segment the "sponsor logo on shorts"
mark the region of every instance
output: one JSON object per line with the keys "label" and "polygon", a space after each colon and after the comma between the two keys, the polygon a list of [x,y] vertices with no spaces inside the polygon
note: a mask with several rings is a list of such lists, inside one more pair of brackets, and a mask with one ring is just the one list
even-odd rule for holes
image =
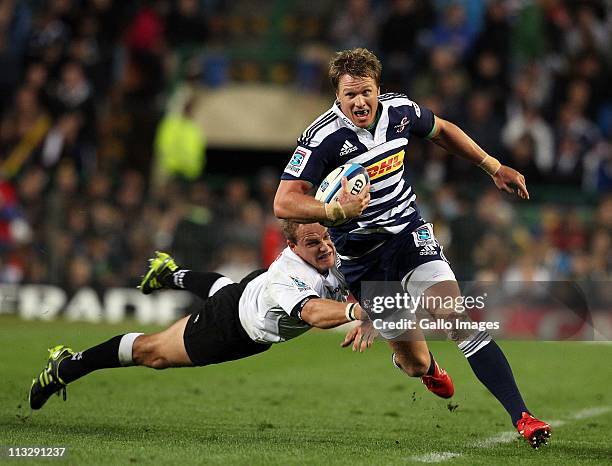
{"label": "sponsor logo on shorts", "polygon": [[419,255],[424,256],[436,255],[438,251],[436,246],[431,244],[428,244],[424,246],[423,247],[419,253]]}
{"label": "sponsor logo on shorts", "polygon": [[300,146],[296,149],[291,158],[284,171],[284,172],[294,176],[300,176],[303,171],[312,152],[311,150],[304,148]]}
{"label": "sponsor logo on shorts", "polygon": [[403,149],[402,151],[391,155],[382,160],[371,165],[366,167],[370,180],[373,180],[388,174],[396,171],[402,168],[405,153]]}

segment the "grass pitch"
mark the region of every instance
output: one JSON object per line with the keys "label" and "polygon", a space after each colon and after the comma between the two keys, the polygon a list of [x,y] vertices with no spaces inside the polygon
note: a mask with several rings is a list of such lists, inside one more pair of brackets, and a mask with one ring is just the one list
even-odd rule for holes
{"label": "grass pitch", "polygon": [[[450,404],[428,392],[418,379],[409,379],[392,367],[388,347],[380,340],[364,355],[338,347],[343,335],[333,332],[312,332],[249,359],[203,368],[172,369],[158,372],[144,368],[128,368],[99,371],[69,385],[67,403],[54,396],[41,411],[31,412],[26,402],[30,381],[42,369],[47,355],[46,348],[62,342],[79,351],[125,331],[152,331],[130,323],[112,326],[62,322],[27,322],[0,315],[0,340],[3,352],[0,362],[0,445],[5,456],[8,446],[67,446],[68,456],[59,462],[74,464],[282,464],[421,464],[425,462],[471,465],[609,464],[612,460],[612,370],[612,346],[580,343],[501,342],[528,405],[536,415],[553,424],[553,436],[548,446],[535,452],[514,433],[508,417],[496,400],[478,383],[461,353],[449,342],[431,342],[431,350],[455,380],[456,393]],[[0,460],[34,465],[46,459],[12,460],[0,456]]]}

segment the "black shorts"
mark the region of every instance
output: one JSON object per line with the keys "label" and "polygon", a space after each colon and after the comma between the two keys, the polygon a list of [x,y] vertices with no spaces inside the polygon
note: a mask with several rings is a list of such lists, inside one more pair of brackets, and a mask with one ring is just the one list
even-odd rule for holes
{"label": "black shorts", "polygon": [[268,350],[272,344],[257,343],[250,338],[242,326],[239,317],[239,300],[247,284],[266,270],[259,270],[250,274],[239,283],[230,284],[217,291],[213,296],[206,300],[201,310],[192,314],[189,318],[184,333],[184,342],[187,353],[194,366],[205,366],[248,357]]}

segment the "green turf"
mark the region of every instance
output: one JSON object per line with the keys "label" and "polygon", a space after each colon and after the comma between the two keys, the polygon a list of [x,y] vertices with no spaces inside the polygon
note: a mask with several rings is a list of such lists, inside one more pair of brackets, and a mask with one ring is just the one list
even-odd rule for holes
{"label": "green turf", "polygon": [[567,421],[555,430],[550,445],[536,452],[517,438],[507,443],[477,446],[477,442],[512,429],[506,413],[473,376],[464,358],[450,342],[432,342],[431,346],[439,361],[453,376],[457,390],[451,405],[429,393],[418,380],[406,378],[391,366],[389,349],[380,341],[366,354],[354,354],[339,347],[341,335],[333,332],[313,332],[250,359],[204,368],[177,369],[158,372],[140,367],[99,371],[70,385],[66,404],[54,396],[42,410],[30,413],[25,396],[31,379],[43,368],[48,347],[62,342],[79,350],[126,331],[143,330],[133,324],[114,326],[62,322],[26,322],[0,315],[0,446],[68,446],[70,464],[293,464],[412,464],[416,457],[436,452],[449,452],[462,455],[441,463],[470,465],[611,464],[612,411],[577,421],[568,420],[575,413],[586,408],[612,408],[611,373],[612,346],[571,343],[502,342],[528,405],[542,419]]}

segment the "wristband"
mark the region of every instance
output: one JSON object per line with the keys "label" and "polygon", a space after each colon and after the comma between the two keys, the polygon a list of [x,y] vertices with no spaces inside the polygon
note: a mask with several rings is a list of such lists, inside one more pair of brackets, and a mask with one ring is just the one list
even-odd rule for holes
{"label": "wristband", "polygon": [[354,308],[356,305],[356,303],[348,303],[345,309],[345,314],[346,318],[348,321],[352,321],[356,320],[356,319],[354,315]]}
{"label": "wristband", "polygon": [[478,165],[482,169],[491,176],[495,175],[501,167],[501,163],[495,158],[487,154]]}
{"label": "wristband", "polygon": [[346,215],[340,203],[336,200],[332,201],[332,202],[324,204],[325,211],[327,219],[332,222],[337,222],[346,219]]}

